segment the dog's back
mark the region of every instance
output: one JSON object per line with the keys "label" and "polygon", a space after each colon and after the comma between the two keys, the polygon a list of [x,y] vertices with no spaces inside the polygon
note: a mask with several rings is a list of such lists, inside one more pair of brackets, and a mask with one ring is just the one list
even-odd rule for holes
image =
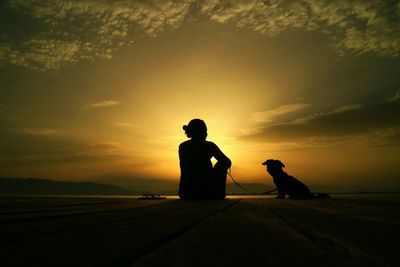
{"label": "dog's back", "polygon": [[307,186],[294,177],[289,175],[286,173],[282,171],[282,174],[278,175],[279,176],[273,179],[276,180],[282,180],[281,184],[279,185],[283,187],[282,190],[284,192],[291,198],[296,199],[301,199],[312,198],[313,196],[311,192]]}

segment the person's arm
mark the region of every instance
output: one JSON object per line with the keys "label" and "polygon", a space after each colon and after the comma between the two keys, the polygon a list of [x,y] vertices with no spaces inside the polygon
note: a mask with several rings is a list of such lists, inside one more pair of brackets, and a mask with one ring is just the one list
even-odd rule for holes
{"label": "person's arm", "polygon": [[212,156],[216,159],[218,163],[223,165],[227,169],[231,167],[231,161],[219,148],[216,144],[212,143],[211,142],[212,150]]}

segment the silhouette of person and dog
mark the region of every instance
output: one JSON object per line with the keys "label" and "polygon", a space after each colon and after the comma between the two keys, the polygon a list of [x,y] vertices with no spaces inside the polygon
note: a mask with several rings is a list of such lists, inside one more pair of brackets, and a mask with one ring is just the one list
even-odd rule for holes
{"label": "silhouette of person and dog", "polygon": [[[230,159],[223,153],[215,143],[206,140],[207,136],[207,127],[204,121],[200,119],[194,119],[182,127],[189,139],[179,145],[179,156],[181,173],[179,187],[179,197],[184,200],[223,199],[226,197],[226,187],[227,173],[232,164]],[[330,197],[328,194],[313,194],[306,185],[282,170],[286,166],[279,160],[268,159],[261,164],[266,166],[267,171],[272,177],[278,193],[277,198],[283,200],[287,194],[292,199],[309,199]],[[213,167],[211,160],[214,157],[217,161]]]}

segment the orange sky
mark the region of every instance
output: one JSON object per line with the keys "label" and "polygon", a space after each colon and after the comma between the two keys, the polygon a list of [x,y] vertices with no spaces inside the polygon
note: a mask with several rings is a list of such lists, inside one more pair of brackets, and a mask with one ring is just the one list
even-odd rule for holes
{"label": "orange sky", "polygon": [[[1,125],[0,177],[33,177],[79,181],[101,181],[133,187],[146,181],[163,186],[162,181],[179,181],[178,145],[187,139],[181,127],[193,118],[201,118],[207,123],[210,141],[214,141],[233,161],[233,173],[240,182],[258,182],[271,185],[271,180],[260,163],[268,158],[279,159],[286,164],[288,172],[309,184],[322,187],[375,188],[399,187],[400,103],[400,83],[398,78],[400,43],[399,19],[400,5],[363,1],[351,4],[346,1],[327,3],[316,1],[302,1],[272,5],[262,1],[233,1],[226,5],[216,1],[205,1],[201,5],[193,1],[106,2],[102,1],[66,1],[42,2],[8,0],[2,8],[3,41],[0,45],[0,115]],[[29,24],[22,23],[19,16],[23,16]]]}

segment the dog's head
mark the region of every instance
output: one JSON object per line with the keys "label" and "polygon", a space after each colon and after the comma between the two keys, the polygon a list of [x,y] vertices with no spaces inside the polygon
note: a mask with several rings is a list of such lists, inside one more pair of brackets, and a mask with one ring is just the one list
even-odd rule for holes
{"label": "dog's head", "polygon": [[268,173],[272,176],[276,175],[283,172],[283,168],[286,166],[279,160],[278,160],[269,159],[262,163],[262,165],[265,165]]}

